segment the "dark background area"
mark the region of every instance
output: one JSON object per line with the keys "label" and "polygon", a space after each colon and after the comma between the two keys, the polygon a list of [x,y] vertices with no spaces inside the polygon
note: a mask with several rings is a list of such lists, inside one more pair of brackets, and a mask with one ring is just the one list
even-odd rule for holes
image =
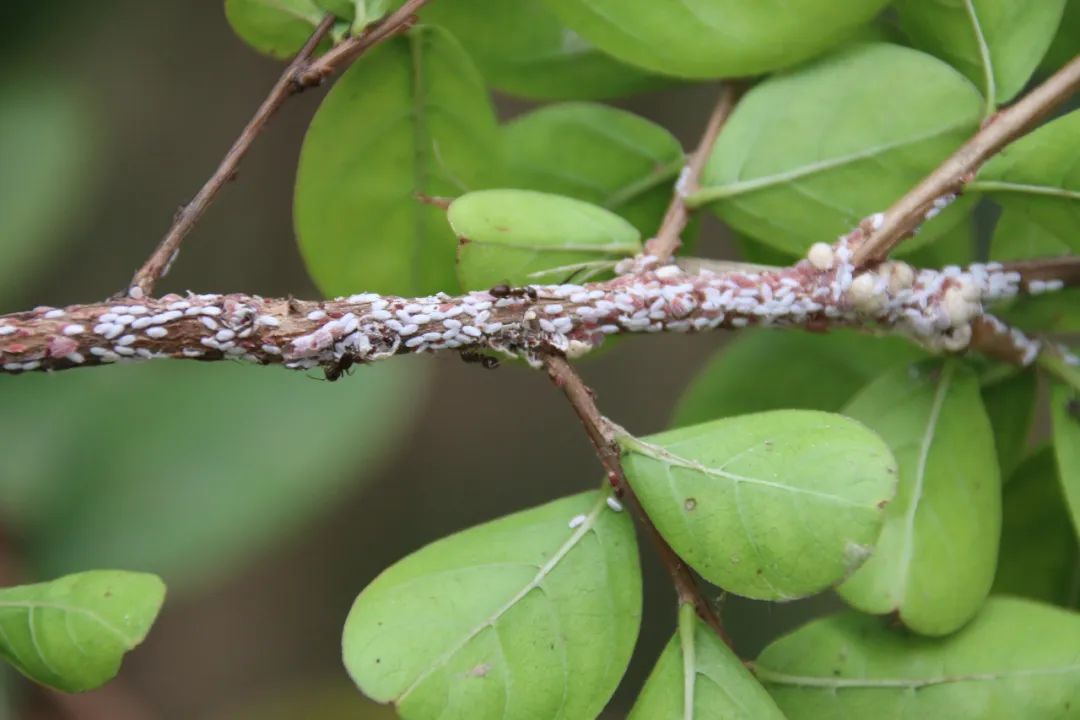
{"label": "dark background area", "polygon": [[[340,629],[353,598],[382,568],[431,540],[504,514],[597,486],[602,473],[570,408],[542,374],[512,364],[490,373],[449,356],[402,360],[421,365],[430,376],[411,423],[379,466],[362,468],[367,479],[291,532],[270,543],[226,579],[192,591],[173,586],[161,617],[144,645],[128,656],[117,684],[81,698],[57,698],[12,679],[9,702],[22,704],[33,717],[368,717],[340,662]],[[7,39],[0,79],[54,85],[79,105],[86,156],[69,170],[83,179],[46,207],[57,215],[46,258],[5,290],[2,311],[94,300],[120,289],[164,233],[175,209],[205,181],[280,71],[279,64],[255,54],[230,32],[218,0],[100,0],[96,2],[6,3],[0,17]],[[173,271],[159,290],[246,291],[270,296],[317,297],[296,250],[290,210],[295,169],[304,130],[325,90],[313,90],[289,102],[258,141],[240,172],[187,241]],[[704,335],[636,338],[581,364],[604,412],[637,433],[664,429],[681,389],[725,337]],[[642,543],[646,614],[633,664],[612,706],[610,717],[622,717],[674,626],[674,592],[646,541]],[[766,642],[832,600],[824,597],[787,606],[729,600],[724,613],[741,655],[750,657]],[[689,149],[708,113],[717,88],[708,85],[668,89],[619,103],[668,127]],[[699,252],[716,256],[730,254],[720,226],[706,221]],[[26,581],[45,580],[17,556],[5,559]],[[505,120],[530,106],[499,97],[500,114]],[[221,477],[220,483],[244,482],[257,494],[258,477]],[[18,541],[3,546],[17,555]]]}

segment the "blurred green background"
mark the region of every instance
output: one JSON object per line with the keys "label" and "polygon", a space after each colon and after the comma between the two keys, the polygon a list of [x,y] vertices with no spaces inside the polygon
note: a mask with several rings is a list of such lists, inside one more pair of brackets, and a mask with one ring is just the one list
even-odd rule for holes
{"label": "blurred green background", "polygon": [[[0,718],[381,718],[393,715],[364,701],[351,686],[340,663],[340,632],[353,598],[383,567],[433,539],[512,511],[596,486],[601,472],[570,408],[542,374],[511,364],[491,373],[450,356],[397,359],[332,385],[302,374],[228,364],[160,363],[36,377],[0,377],[0,585],[43,580],[76,570],[111,567],[157,572],[170,584],[166,607],[146,643],[128,657],[118,681],[95,693],[70,698],[39,689],[12,675],[0,678]],[[176,208],[203,183],[280,71],[280,65],[255,54],[230,32],[219,0],[100,0],[94,3],[3,3],[0,19],[6,35],[0,78],[0,312],[99,299],[121,289],[164,232]],[[315,90],[290,101],[257,143],[239,174],[193,233],[161,291],[245,291],[269,295],[317,296],[296,249],[290,207],[303,131],[325,91]],[[665,428],[681,389],[724,339],[722,335],[639,337],[582,364],[604,412],[637,433]],[[674,627],[674,593],[646,542],[642,544],[646,617],[634,661],[609,713],[622,717]],[[834,601],[827,596],[781,606],[732,599],[724,604],[728,624],[743,657]],[[618,104],[662,123],[691,148],[715,97],[716,87],[701,84],[648,93]],[[730,242],[709,219],[698,247],[703,255],[730,256]],[[533,106],[498,97],[500,119],[506,120]]]}

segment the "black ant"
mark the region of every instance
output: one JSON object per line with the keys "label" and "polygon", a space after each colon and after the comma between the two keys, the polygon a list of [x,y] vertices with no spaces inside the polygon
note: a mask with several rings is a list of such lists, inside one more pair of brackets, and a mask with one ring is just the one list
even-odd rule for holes
{"label": "black ant", "polygon": [[338,380],[344,375],[351,375],[352,368],[355,363],[355,356],[350,353],[344,353],[340,358],[331,363],[324,364],[323,367],[326,381],[333,382]]}
{"label": "black ant", "polygon": [[498,358],[475,351],[469,350],[464,350],[459,353],[462,360],[467,363],[479,363],[486,369],[490,370],[495,369],[501,364]]}
{"label": "black ant", "polygon": [[1080,421],[1080,397],[1074,397],[1067,400],[1065,408],[1067,413],[1076,421]]}
{"label": "black ant", "polygon": [[533,301],[537,300],[538,296],[537,290],[533,287],[529,286],[519,287],[512,287],[506,284],[500,284],[491,288],[488,292],[492,297],[499,298],[515,297],[522,298],[526,297]]}

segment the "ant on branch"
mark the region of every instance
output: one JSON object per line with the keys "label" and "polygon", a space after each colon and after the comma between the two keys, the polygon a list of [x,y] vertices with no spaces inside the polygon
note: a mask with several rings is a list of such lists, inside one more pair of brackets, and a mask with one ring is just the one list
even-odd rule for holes
{"label": "ant on branch", "polygon": [[352,369],[356,361],[355,357],[352,353],[346,352],[334,362],[327,363],[322,366],[324,371],[326,381],[331,382],[337,381],[344,375],[351,375]]}
{"label": "ant on branch", "polygon": [[537,300],[538,296],[537,290],[533,287],[529,286],[519,287],[512,287],[504,283],[494,286],[488,290],[489,295],[496,298],[506,298],[510,297],[527,298],[533,301]]}
{"label": "ant on branch", "polygon": [[467,363],[477,363],[482,365],[485,369],[492,370],[499,367],[500,363],[498,358],[475,351],[471,350],[464,350],[460,352],[461,359]]}

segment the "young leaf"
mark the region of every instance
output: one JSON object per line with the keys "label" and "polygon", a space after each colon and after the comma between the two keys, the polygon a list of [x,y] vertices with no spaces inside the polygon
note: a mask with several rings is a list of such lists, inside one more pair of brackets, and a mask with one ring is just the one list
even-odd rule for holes
{"label": "young leaf", "polygon": [[601,207],[566,197],[525,190],[500,189],[472,192],[458,198],[450,206],[447,217],[459,239],[458,270],[461,286],[467,289],[485,289],[500,283],[521,284],[566,282],[570,278],[583,280],[601,270],[609,270],[616,261],[641,251],[639,232],[624,219]]}
{"label": "young leaf", "polygon": [[653,235],[660,226],[677,176],[686,161],[678,141],[664,128],[629,112],[593,103],[565,103],[545,107],[520,117],[504,127],[503,134],[507,181],[515,187],[566,195],[604,207],[628,220],[645,236]]}
{"label": "young leaf", "polygon": [[867,386],[848,406],[844,413],[863,422],[883,436],[899,462],[900,482],[895,501],[887,507],[885,527],[873,556],[837,590],[843,599],[861,611],[880,614],[898,612],[900,620],[911,629],[926,635],[945,635],[964,625],[979,609],[992,583],[997,554],[1001,517],[1000,484],[992,429],[981,401],[976,374],[955,362],[946,362],[944,366],[926,365],[894,369]]}
{"label": "young leaf", "polygon": [[635,644],[641,613],[641,581],[633,527],[628,515],[610,510],[604,493],[586,492],[481,525],[435,542],[402,560],[378,576],[358,597],[345,624],[343,644],[345,668],[363,692],[377,701],[394,703],[403,719],[481,720],[505,718],[592,718],[599,714],[620,680]]}
{"label": "young leaf", "polygon": [[164,601],[165,586],[157,576],[139,573],[98,570],[69,575],[47,582],[0,589],[0,654],[26,676],[40,683],[69,692],[81,692],[99,687],[115,676],[125,653],[140,644],[146,636]]}
{"label": "young leaf", "polygon": [[849,0],[841,7],[833,0],[683,0],[547,0],[564,23],[607,52],[624,61],[661,73],[690,78],[713,78],[758,74],[800,62],[842,41],[875,16],[888,0]]}
{"label": "young leaf", "polygon": [[748,330],[723,347],[693,380],[682,396],[674,414],[673,426],[679,427],[724,417],[768,410],[790,408],[837,411],[866,383],[887,369],[926,357],[916,345],[896,337],[875,337],[848,330],[832,331],[826,334]]}
{"label": "young leaf", "polygon": [[1003,205],[1007,211],[1021,206],[1031,219],[1065,242],[1073,252],[1080,252],[1080,235],[1075,231],[1080,223],[1080,163],[1076,163],[1076,151],[1080,144],[1080,111],[1074,111],[1049,123],[1010,145],[982,168],[973,187],[988,194]]}
{"label": "young leaf", "polygon": [[1051,399],[1051,415],[1053,423],[1053,439],[1058,471],[1067,507],[1071,515],[1074,527],[1080,537],[1080,401],[1077,391],[1059,384],[1053,389]]}
{"label": "young leaf", "polygon": [[624,434],[620,439],[628,479],[657,528],[679,556],[710,582],[736,594],[759,599],[787,600],[819,592],[847,576],[870,553],[881,528],[885,506],[895,490],[896,467],[885,443],[861,424],[835,414],[788,409],[714,421],[639,439]]}
{"label": "young leaf", "polygon": [[[702,175],[702,189],[690,197],[692,203],[712,202],[715,212],[736,229],[788,252],[802,255],[812,243],[846,233],[863,218],[886,207],[927,174],[977,129],[982,100],[972,84],[945,63],[918,51],[889,44],[867,44],[850,47],[814,63],[764,81],[746,94],[721,132]],[[960,199],[935,220],[925,225],[913,247],[943,234],[965,216],[974,198],[970,196]]]}
{"label": "young leaf", "polygon": [[620,97],[663,86],[671,81],[618,61],[597,49],[574,31],[564,26],[542,0],[452,0],[435,2],[425,9],[424,19],[444,26],[460,38],[491,85],[510,94],[539,99],[600,99]]}
{"label": "young leaf", "polygon": [[979,718],[983,720],[1014,720],[1018,718],[1071,718],[1080,704],[1080,671],[1076,651],[1080,644],[1080,615],[1050,606],[1014,598],[992,598],[970,624],[947,638],[925,638],[892,629],[878,619],[851,612],[815,620],[766,647],[753,669],[790,720],[829,718],[890,718],[898,720],[921,720],[925,718]]}
{"label": "young leaf", "polygon": [[394,445],[424,390],[422,369],[395,362],[363,369],[333,385],[278,368],[252,368],[233,363],[152,363],[96,369],[92,372],[0,378],[5,413],[0,413],[0,499],[5,525],[25,538],[30,560],[39,572],[55,576],[86,567],[112,566],[156,571],[181,592],[191,592],[226,574],[264,548],[302,527],[339,497],[345,488],[359,489]]}
{"label": "young leaf", "polygon": [[297,54],[326,14],[314,0],[225,0],[225,15],[234,32],[253,49],[279,59],[287,59]]}
{"label": "young leaf", "polygon": [[1019,371],[982,388],[982,397],[993,431],[1000,472],[1003,479],[1010,476],[1027,453],[1027,443],[1035,413],[1037,378],[1033,371]]}
{"label": "young leaf", "polygon": [[483,184],[499,166],[498,131],[483,81],[454,37],[435,27],[418,27],[403,37],[391,39],[358,60],[333,86],[310,125],[301,153],[295,197],[295,215],[300,247],[310,273],[325,294],[340,295],[361,290],[414,294],[452,290],[456,284],[453,264],[455,242],[441,209],[420,202],[415,194],[454,195]]}
{"label": "young leaf", "polygon": [[700,621],[691,605],[683,604],[679,608],[678,630],[659,658],[629,716],[629,720],[785,720],[775,703],[738,658],[710,628]]}
{"label": "young leaf", "polygon": [[1080,587],[1080,547],[1066,508],[1052,449],[1047,445],[1025,460],[1015,472],[1004,489],[1002,538],[997,570],[992,590],[994,594],[1016,595],[1074,607],[1078,604],[1077,592]]}
{"label": "young leaf", "polygon": [[1007,102],[1017,95],[1025,85],[1049,47],[1061,18],[1066,0],[902,0],[897,5],[901,26],[918,47],[941,57],[959,70],[981,89],[990,107]]}

